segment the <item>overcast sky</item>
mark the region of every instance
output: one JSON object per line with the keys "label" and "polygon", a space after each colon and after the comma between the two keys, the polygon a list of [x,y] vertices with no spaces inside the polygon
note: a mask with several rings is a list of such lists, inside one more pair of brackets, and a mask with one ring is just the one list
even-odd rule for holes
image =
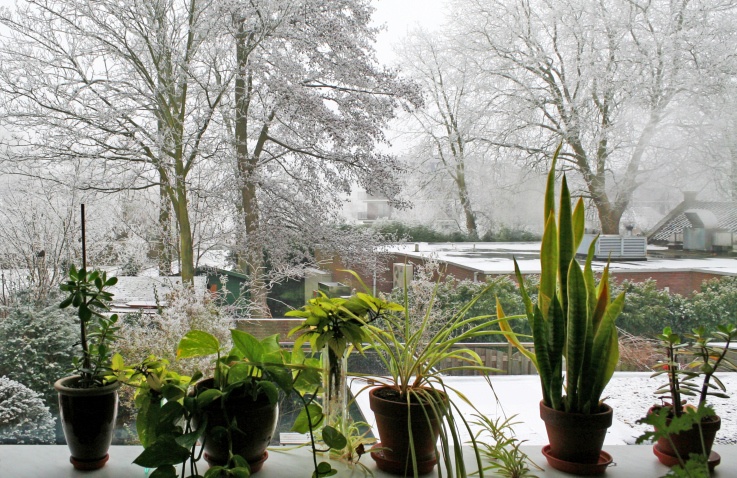
{"label": "overcast sky", "polygon": [[444,8],[446,0],[373,0],[376,10],[374,17],[374,22],[379,25],[384,25],[388,28],[379,36],[377,47],[379,59],[385,62],[393,61],[394,57],[391,45],[405,36],[409,31],[419,26],[431,30],[439,26],[442,21]]}

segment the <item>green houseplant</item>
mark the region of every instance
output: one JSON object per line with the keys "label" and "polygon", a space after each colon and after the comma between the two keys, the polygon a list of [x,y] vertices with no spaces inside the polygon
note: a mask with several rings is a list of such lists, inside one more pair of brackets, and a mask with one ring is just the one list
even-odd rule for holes
{"label": "green houseplant", "polygon": [[[139,410],[137,426],[144,450],[134,461],[137,465],[156,469],[154,478],[174,478],[178,475],[175,466],[182,464],[182,472],[193,478],[201,477],[196,463],[204,456],[210,465],[203,477],[214,478],[227,476],[244,477],[259,470],[268,456],[266,449],[274,432],[278,415],[278,400],[281,394],[297,393],[305,406],[295,425],[296,431],[312,431],[322,417],[321,410],[308,395],[320,390],[320,369],[316,360],[305,357],[301,350],[290,351],[280,347],[277,334],[260,340],[243,331],[231,330],[234,347],[226,352],[214,335],[193,329],[182,338],[177,349],[177,359],[215,356],[215,369],[213,377],[203,380],[200,372],[191,377],[184,377],[170,371],[166,361],[151,357],[142,363],[125,367],[121,361],[114,361],[115,368],[125,382],[139,388],[136,399]],[[315,461],[314,477],[329,476],[335,472],[330,465]],[[340,444],[340,436],[334,439]]]}
{"label": "green houseplant", "polygon": [[60,304],[60,308],[75,307],[79,318],[80,344],[79,355],[73,358],[73,375],[57,380],[54,385],[58,393],[61,419],[66,440],[71,452],[71,461],[75,468],[84,470],[101,468],[106,462],[117,415],[118,399],[117,390],[119,386],[111,372],[111,344],[116,338],[118,315],[114,314],[108,315],[110,302],[113,296],[108,289],[117,283],[117,277],[108,277],[104,271],[87,271],[84,267],[78,270],[71,265],[68,280],[60,285],[61,290],[67,294]]}
{"label": "green houseplant", "polygon": [[[467,472],[462,455],[463,442],[459,433],[459,428],[470,429],[466,417],[459,413],[457,400],[462,400],[473,407],[463,394],[453,389],[445,380],[446,374],[460,370],[474,370],[482,374],[497,371],[486,366],[480,356],[471,349],[458,344],[489,333],[497,321],[489,316],[467,317],[469,310],[479,298],[488,291],[488,287],[463,307],[438,329],[431,321],[435,293],[422,317],[414,317],[409,308],[407,286],[405,289],[403,310],[385,317],[381,324],[367,324],[371,349],[377,353],[390,375],[373,379],[379,384],[369,390],[369,403],[374,414],[381,442],[370,453],[381,470],[404,476],[417,476],[431,471],[439,461],[442,471],[449,476],[466,476]],[[471,437],[479,471],[483,474],[480,456],[476,447],[475,438]]]}
{"label": "green houseplant", "polygon": [[382,318],[392,311],[403,310],[399,304],[384,301],[369,294],[366,285],[354,271],[344,271],[353,275],[366,292],[358,292],[349,298],[329,297],[322,293],[317,297],[310,300],[305,306],[298,310],[289,311],[285,316],[304,318],[303,323],[291,330],[288,336],[297,335],[294,346],[299,349],[307,340],[311,345],[312,351],[320,353],[323,366],[323,398],[322,405],[325,418],[324,425],[335,428],[345,435],[348,427],[346,395],[347,358],[353,348],[361,352],[363,345],[368,339],[367,331],[364,326]]}
{"label": "green houseplant", "polygon": [[[682,467],[693,458],[698,458],[690,467],[695,468],[699,466],[706,472],[708,466],[712,468],[719,462],[719,456],[711,450],[716,435],[721,425],[721,419],[707,403],[707,397],[728,398],[725,386],[715,374],[719,369],[737,370],[734,359],[729,356],[730,344],[737,340],[737,324],[722,324],[711,334],[699,326],[686,336],[686,342],[668,326],[657,337],[666,359],[656,364],[653,377],[664,375],[669,379],[654,392],[669,397],[662,404],[651,407],[646,417],[639,422],[651,424],[655,429],[638,437],[638,443],[650,439],[655,439],[654,452],[662,463],[671,466],[678,464]],[[678,356],[693,357],[684,367],[681,363]],[[697,403],[686,405],[684,397],[695,397]]]}
{"label": "green houseplant", "polygon": [[612,424],[612,409],[601,402],[602,392],[612,376],[619,357],[618,340],[615,322],[624,305],[624,293],[610,301],[608,266],[604,269],[600,281],[596,284],[592,263],[595,241],[591,244],[583,269],[574,256],[584,236],[584,204],[580,198],[572,211],[570,194],[565,176],[563,176],[558,218],[555,212],[555,166],[560,147],[554,156],[547,182],[544,212],[546,220],[540,254],[541,274],[538,298],[535,304],[526,292],[519,267],[515,260],[515,269],[532,334],[535,352],[525,349],[510,328],[500,304],[497,309],[500,325],[508,340],[533,362],[539,373],[542,388],[541,417],[545,422],[550,444],[543,449],[552,467],[570,469],[581,463],[581,473],[590,472],[589,465],[598,466],[606,430]]}

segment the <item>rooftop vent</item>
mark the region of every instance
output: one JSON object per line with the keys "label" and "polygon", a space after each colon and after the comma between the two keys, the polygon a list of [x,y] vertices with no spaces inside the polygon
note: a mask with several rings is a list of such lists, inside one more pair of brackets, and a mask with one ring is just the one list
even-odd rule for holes
{"label": "rooftop vent", "polygon": [[[647,239],[643,236],[600,235],[595,247],[594,258],[600,260],[647,260]],[[591,243],[597,236],[593,234],[585,234],[581,244],[576,253],[579,255],[586,255]]]}

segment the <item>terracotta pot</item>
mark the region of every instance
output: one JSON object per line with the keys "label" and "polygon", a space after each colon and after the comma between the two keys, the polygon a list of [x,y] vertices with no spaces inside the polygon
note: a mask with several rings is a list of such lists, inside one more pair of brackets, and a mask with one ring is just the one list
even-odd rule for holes
{"label": "terracotta pot", "polygon": [[[704,454],[710,456],[716,434],[721,426],[721,420],[719,416],[712,416],[701,422],[700,426],[694,426],[690,430],[686,430],[674,435],[669,436],[670,440],[664,436],[658,439],[657,446],[659,452],[674,457],[680,456],[683,460],[687,460],[691,453],[698,454]],[[652,407],[647,413],[651,413],[660,407]],[[703,432],[704,446],[705,450],[702,449],[701,436]]]}
{"label": "terracotta pot", "polygon": [[435,392],[443,398],[434,403],[413,403],[409,405],[404,401],[399,401],[398,392],[391,387],[385,386],[372,389],[369,395],[370,408],[374,412],[380,440],[380,446],[387,449],[372,454],[379,468],[390,473],[408,476],[414,475],[410,443],[410,430],[414,445],[419,474],[431,472],[437,462],[436,445],[440,431],[442,416],[447,409],[447,396],[441,392]]}
{"label": "terracotta pot", "polygon": [[613,411],[608,405],[603,405],[601,413],[589,414],[571,413],[559,411],[546,406],[541,400],[540,405],[540,415],[545,423],[550,445],[550,454],[559,460],[575,463],[594,464],[599,462],[600,456],[607,430],[612,425]]}
{"label": "terracotta pot", "polygon": [[89,388],[75,388],[80,376],[71,376],[56,381],[54,385],[59,397],[60,417],[66,441],[71,453],[70,460],[74,467],[81,470],[89,470],[102,468],[108,459],[108,451],[111,444],[117,416],[119,382],[104,386]]}
{"label": "terracotta pot", "polygon": [[[247,460],[251,468],[251,474],[259,471],[268,456],[266,449],[270,443],[276,428],[278,417],[278,403],[271,404],[265,395],[260,395],[255,402],[244,389],[234,389],[223,404],[223,398],[216,400],[204,407],[202,412],[207,418],[207,423],[203,438],[205,453],[205,459],[212,465],[226,465],[229,458],[229,445],[227,435],[220,433],[212,433],[215,427],[227,427],[235,420],[237,430],[230,428],[233,455],[239,455]],[[214,387],[214,379],[208,379],[200,382],[196,385],[196,390],[201,391]],[[195,416],[192,423],[197,427],[200,421]]]}

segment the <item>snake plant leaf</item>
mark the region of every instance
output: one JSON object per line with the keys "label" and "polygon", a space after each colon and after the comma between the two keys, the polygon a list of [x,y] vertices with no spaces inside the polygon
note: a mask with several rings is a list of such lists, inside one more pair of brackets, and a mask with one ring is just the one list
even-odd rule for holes
{"label": "snake plant leaf", "polygon": [[598,234],[591,243],[588,250],[584,268],[584,279],[586,283],[589,314],[593,316],[596,305],[597,289],[592,264],[593,258],[595,253],[596,243],[598,240]]}
{"label": "snake plant leaf", "polygon": [[566,354],[566,369],[567,397],[566,410],[571,411],[575,409],[574,401],[577,396],[578,382],[583,366],[586,343],[586,337],[588,325],[587,295],[582,269],[574,259],[570,264],[568,278],[568,300]]}
{"label": "snake plant leaf", "polygon": [[523,301],[528,319],[531,323],[534,321],[534,314],[533,305],[528,293],[527,293],[523,278],[518,264],[515,257],[513,258],[515,273],[518,282],[519,288]]}
{"label": "snake plant leaf", "polygon": [[538,303],[542,313],[542,317],[547,320],[548,311],[553,297],[556,293],[558,273],[558,237],[555,216],[552,212],[547,221],[542,241],[540,256],[541,268],[541,272]]}
{"label": "snake plant leaf", "polygon": [[579,198],[576,203],[573,213],[572,222],[572,227],[574,238],[573,250],[575,254],[583,240],[585,229],[585,207],[583,199]]}
{"label": "snake plant leaf", "polygon": [[497,316],[499,320],[499,325],[501,329],[506,335],[508,341],[513,345],[526,357],[532,362],[536,369],[538,368],[536,354],[532,352],[521,344],[519,340],[512,330],[498,297],[496,299],[496,306]]}
{"label": "snake plant leaf", "polygon": [[556,279],[559,280],[558,289],[563,310],[567,310],[568,293],[567,288],[568,271],[575,254],[572,221],[571,202],[570,193],[565,175],[562,181],[562,188],[560,199],[560,211],[558,225],[558,275]]}
{"label": "snake plant leaf", "polygon": [[619,359],[619,349],[617,332],[615,322],[621,312],[624,305],[624,292],[615,298],[609,305],[597,331],[594,341],[594,348],[591,367],[597,371],[590,395],[590,405],[592,408],[597,407],[601,395],[606,385],[610,380],[613,375],[617,363]]}
{"label": "snake plant leaf", "polygon": [[540,375],[544,402],[549,406],[554,406],[552,402],[549,384],[551,383],[552,369],[550,359],[549,344],[548,346],[549,325],[547,321],[543,319],[541,309],[535,305],[535,316],[533,334],[533,339],[538,367],[538,372]]}
{"label": "snake plant leaf", "polygon": [[544,208],[544,218],[548,218],[551,214],[555,216],[555,173],[557,160],[562,147],[562,142],[557,147],[552,159],[551,166],[547,178]]}
{"label": "snake plant leaf", "polygon": [[562,402],[563,376],[563,361],[566,339],[567,320],[561,304],[557,297],[553,297],[552,312],[550,323],[550,347],[549,352],[552,374],[550,379],[551,401],[553,408],[560,409]]}

